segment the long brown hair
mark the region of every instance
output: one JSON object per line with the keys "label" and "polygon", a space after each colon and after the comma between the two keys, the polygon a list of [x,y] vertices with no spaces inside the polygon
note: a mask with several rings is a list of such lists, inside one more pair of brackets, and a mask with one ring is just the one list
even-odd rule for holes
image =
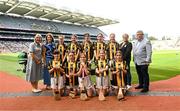
{"label": "long brown hair", "polygon": [[52,33],[47,33],[45,39],[47,45],[48,41],[47,43],[47,38],[49,35],[52,39],[52,42],[54,42],[54,38]]}

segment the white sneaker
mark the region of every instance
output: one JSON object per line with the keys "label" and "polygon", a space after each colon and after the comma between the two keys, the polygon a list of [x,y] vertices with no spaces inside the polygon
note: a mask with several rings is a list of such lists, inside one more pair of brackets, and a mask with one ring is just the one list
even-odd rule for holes
{"label": "white sneaker", "polygon": [[132,86],[128,85],[126,87],[127,91],[128,90],[132,88]]}
{"label": "white sneaker", "polygon": [[43,90],[37,89],[32,89],[32,92],[37,93],[41,92]]}

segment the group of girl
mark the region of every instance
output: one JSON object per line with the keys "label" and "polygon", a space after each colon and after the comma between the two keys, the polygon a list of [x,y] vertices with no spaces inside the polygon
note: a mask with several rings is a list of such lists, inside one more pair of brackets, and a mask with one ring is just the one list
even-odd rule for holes
{"label": "group of girl", "polygon": [[[103,33],[99,33],[97,36],[97,41],[93,43],[90,40],[90,34],[85,32],[84,36],[84,40],[81,44],[77,42],[77,35],[73,34],[71,37],[71,41],[67,46],[64,42],[64,36],[60,35],[58,38],[58,44],[54,44],[54,39],[52,34],[48,33],[46,36],[46,43],[44,44],[41,43],[42,39],[40,34],[35,35],[35,42],[30,45],[29,50],[29,54],[27,70],[27,80],[31,82],[33,88],[32,91],[35,92],[39,92],[42,90],[38,89],[38,80],[44,79],[44,84],[46,85],[46,89],[51,89],[52,87],[54,98],[57,100],[66,93],[72,98],[76,98],[79,93],[81,100],[86,100],[90,98],[96,93],[101,101],[105,100],[105,98],[112,89],[117,96],[118,100],[124,99],[124,97],[126,90],[125,76],[128,68],[125,61],[123,61],[122,53],[119,45],[115,40],[115,34],[110,34],[110,40],[107,45],[104,41]],[[91,75],[96,74],[96,81],[94,86],[91,80]],[[95,71],[93,73],[93,67],[95,67]],[[41,68],[42,64],[44,67],[43,69]],[[92,66],[93,62],[96,65]]]}

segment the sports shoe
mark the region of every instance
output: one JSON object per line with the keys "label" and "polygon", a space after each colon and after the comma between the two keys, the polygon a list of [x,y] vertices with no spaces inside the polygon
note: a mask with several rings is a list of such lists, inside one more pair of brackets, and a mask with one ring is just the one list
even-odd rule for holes
{"label": "sports shoe", "polygon": [[126,90],[128,90],[132,88],[132,86],[131,85],[127,85],[126,88]]}
{"label": "sports shoe", "polygon": [[43,90],[37,89],[32,89],[33,94],[34,93],[38,93],[42,91]]}
{"label": "sports shoe", "polygon": [[50,86],[46,86],[45,90],[46,89],[47,90],[51,90],[52,88]]}

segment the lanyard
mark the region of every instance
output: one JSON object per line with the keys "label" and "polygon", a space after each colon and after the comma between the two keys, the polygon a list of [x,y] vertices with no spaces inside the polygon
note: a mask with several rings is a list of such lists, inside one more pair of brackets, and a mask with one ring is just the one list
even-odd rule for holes
{"label": "lanyard", "polygon": [[[55,60],[52,61],[53,67],[57,67],[60,68],[60,62],[58,61],[53,61]],[[55,70],[54,73],[54,77],[59,76],[60,75],[60,71]]]}
{"label": "lanyard", "polygon": [[[72,62],[68,63],[68,69],[69,73],[75,73],[75,70],[76,66],[75,62]],[[75,82],[75,79],[73,75],[72,78],[70,76],[69,79],[70,86],[74,86]],[[73,79],[73,80],[72,81],[72,79]]]}
{"label": "lanyard", "polygon": [[116,52],[116,48],[114,43],[110,43],[109,46],[110,44],[110,60],[112,60],[113,59]]}
{"label": "lanyard", "polygon": [[[106,66],[106,61],[105,60],[101,61],[103,60],[99,60],[98,63],[99,69],[105,68]],[[106,71],[104,71],[104,75],[106,78],[107,73],[106,75]],[[100,75],[101,75],[101,74],[100,73]]]}
{"label": "lanyard", "polygon": [[123,67],[123,62],[116,62],[116,70],[119,70],[121,66],[122,69]]}
{"label": "lanyard", "polygon": [[73,50],[76,54],[77,48],[76,44],[72,43],[71,42],[71,46],[70,50]]}
{"label": "lanyard", "polygon": [[103,43],[97,43],[97,53],[96,51],[98,58],[99,56],[100,50],[103,49]]}
{"label": "lanyard", "polygon": [[[116,74],[117,82],[117,84],[119,87],[124,86],[124,77],[123,72],[122,69],[123,70],[124,66],[123,62],[116,62],[116,70],[117,70],[121,71],[120,72],[119,74]],[[119,69],[121,68],[122,70],[120,70]],[[121,74],[121,75],[120,76],[120,74]],[[121,79],[120,80],[120,78],[121,78]]]}
{"label": "lanyard", "polygon": [[62,60],[63,62],[64,56],[64,45],[60,45],[59,44],[58,49],[60,53],[60,60]]}
{"label": "lanyard", "polygon": [[[90,44],[86,42],[84,46],[84,54],[85,52],[88,58],[86,59],[90,60]],[[87,53],[88,51],[88,55]]]}

